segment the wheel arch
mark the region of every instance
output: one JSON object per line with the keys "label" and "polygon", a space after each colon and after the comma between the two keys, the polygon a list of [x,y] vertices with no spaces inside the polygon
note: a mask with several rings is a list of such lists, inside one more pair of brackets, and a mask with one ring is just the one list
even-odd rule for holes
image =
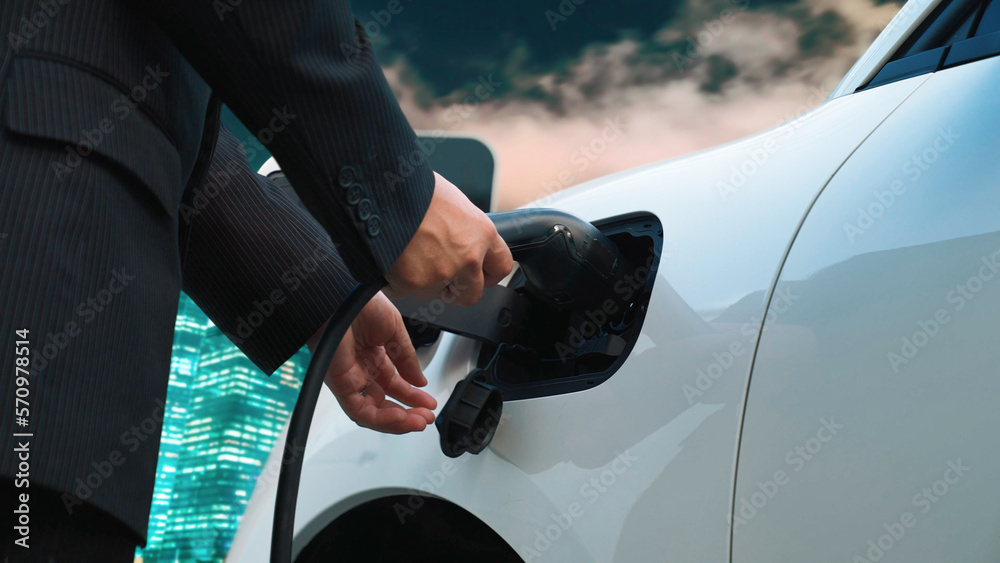
{"label": "wheel arch", "polygon": [[515,550],[483,520],[452,501],[420,491],[397,489],[359,493],[332,505],[304,528],[296,539],[296,562],[303,563],[334,560],[399,561],[436,559],[445,560],[459,556],[474,556],[480,561],[521,561]]}

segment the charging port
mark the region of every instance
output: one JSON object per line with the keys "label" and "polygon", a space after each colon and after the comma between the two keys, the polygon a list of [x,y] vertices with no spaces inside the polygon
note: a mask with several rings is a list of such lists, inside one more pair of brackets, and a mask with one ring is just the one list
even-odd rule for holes
{"label": "charging port", "polygon": [[561,310],[537,298],[526,290],[524,276],[516,272],[507,287],[523,297],[528,311],[516,334],[501,343],[484,341],[476,365],[488,374],[487,381],[501,390],[505,401],[567,393],[591,388],[609,379],[624,363],[639,337],[652,291],[663,243],[663,231],[659,220],[651,214],[630,214],[593,223],[618,249],[619,259],[625,268],[610,287],[605,288],[606,295],[596,296],[587,306]]}

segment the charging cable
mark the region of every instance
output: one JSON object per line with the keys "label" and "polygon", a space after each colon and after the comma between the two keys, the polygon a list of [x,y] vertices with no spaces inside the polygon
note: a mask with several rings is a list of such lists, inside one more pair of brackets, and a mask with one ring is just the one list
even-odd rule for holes
{"label": "charging cable", "polygon": [[271,542],[271,563],[291,563],[295,514],[302,467],[308,435],[316,404],[330,364],[342,340],[353,321],[369,301],[387,284],[381,277],[371,282],[360,283],[354,287],[334,314],[319,340],[305,375],[300,392],[289,422],[285,446],[290,455],[288,460],[283,455],[275,502]]}

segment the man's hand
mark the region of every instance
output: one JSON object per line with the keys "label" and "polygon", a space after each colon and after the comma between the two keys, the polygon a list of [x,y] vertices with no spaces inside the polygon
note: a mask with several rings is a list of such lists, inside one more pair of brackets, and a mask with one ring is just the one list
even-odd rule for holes
{"label": "man's hand", "polygon": [[394,298],[412,295],[423,298],[440,296],[464,305],[472,305],[478,302],[485,287],[492,287],[510,273],[513,263],[509,249],[486,214],[473,205],[459,189],[435,172],[436,183],[431,203],[421,224],[406,248],[385,277],[388,283],[385,293]]}
{"label": "man's hand", "polygon": [[[426,381],[399,312],[384,294],[378,292],[353,322],[337,349],[326,376],[325,381],[348,416],[360,426],[387,433],[401,434],[423,430],[434,421],[433,409],[437,406],[436,399],[414,386],[425,386]],[[322,327],[308,343],[310,350],[314,348],[322,332]],[[390,397],[414,408],[407,409],[386,397]]]}

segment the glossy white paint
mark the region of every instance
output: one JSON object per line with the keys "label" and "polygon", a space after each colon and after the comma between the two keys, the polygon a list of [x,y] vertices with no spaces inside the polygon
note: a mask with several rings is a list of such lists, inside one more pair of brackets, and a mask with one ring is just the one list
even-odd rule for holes
{"label": "glossy white paint", "polygon": [[[726,516],[732,503],[736,449],[752,353],[770,291],[789,245],[811,203],[849,155],[927,78],[920,77],[836,100],[782,127],[714,150],[608,177],[568,191],[544,203],[592,220],[643,210],[655,214],[664,226],[664,252],[640,343],[620,371],[607,382],[586,392],[506,403],[503,421],[488,451],[451,462],[440,453],[436,430],[403,437],[384,436],[355,428],[326,396],[311,433],[296,520],[298,549],[335,517],[367,499],[420,487],[465,508],[487,523],[527,559],[582,562],[622,560],[725,561],[730,557]],[[266,561],[275,476],[259,483],[229,557],[231,561]],[[470,372],[474,346],[467,340],[445,335],[427,369],[430,390],[442,404],[456,381]],[[576,502],[582,511],[569,529],[543,550],[536,545],[537,535]]]}
{"label": "glossy white paint", "polygon": [[[1000,424],[1000,390],[998,386],[1000,285],[1000,162],[997,158],[1000,116],[1000,59],[995,58],[935,73],[873,134],[836,175],[807,218],[782,271],[778,287],[795,295],[795,305],[766,326],[751,380],[740,453],[737,492],[737,522],[732,561],[929,561],[994,562],[1000,560],[1000,514],[998,510],[1000,454],[994,433]],[[777,471],[785,471],[787,483],[772,487]],[[841,427],[833,434],[820,419]]]}
{"label": "glossy white paint", "polygon": [[[854,94],[940,0],[912,0],[820,108],[775,130],[707,152],[602,178],[538,203],[595,220],[636,211],[653,212],[664,225],[664,252],[642,337],[623,368],[606,383],[586,392],[508,403],[496,438],[482,455],[449,460],[440,453],[436,430],[402,438],[356,429],[326,392],[321,398],[310,437],[296,521],[298,550],[331,520],[369,499],[420,490],[462,506],[491,526],[528,561],[997,561],[1000,520],[992,506],[1000,488],[992,479],[1000,454],[991,444],[998,403],[992,380],[1000,359],[995,315],[1000,299],[1000,234],[997,147],[999,59],[988,60]],[[266,561],[278,463],[277,450],[254,494],[230,553],[229,561]],[[475,344],[447,334],[425,358],[430,390],[443,404],[452,387],[471,370]],[[571,513],[569,529],[542,544],[537,539]],[[727,522],[736,510],[735,536]]]}

